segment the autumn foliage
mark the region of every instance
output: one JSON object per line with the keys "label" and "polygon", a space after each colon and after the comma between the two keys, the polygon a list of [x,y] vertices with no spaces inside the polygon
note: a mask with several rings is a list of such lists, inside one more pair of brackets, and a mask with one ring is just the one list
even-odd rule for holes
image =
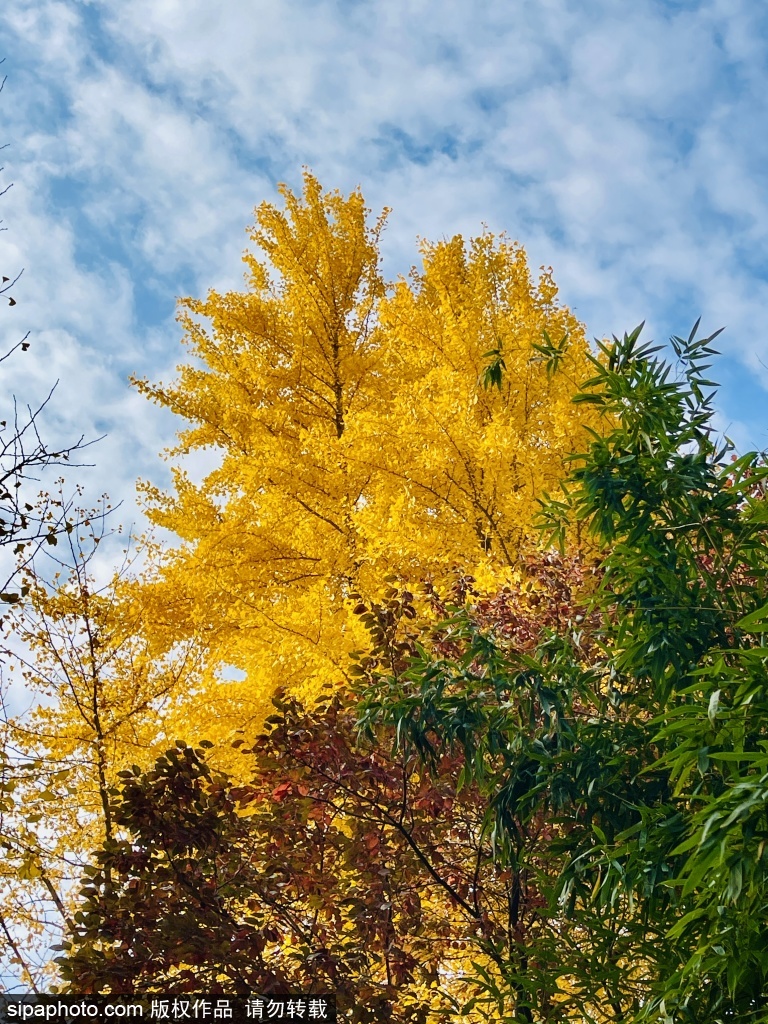
{"label": "autumn foliage", "polygon": [[[737,459],[715,442],[708,368],[712,338],[673,338],[674,368],[636,331],[591,349],[545,269],[534,281],[520,245],[490,234],[421,244],[421,266],[391,284],[379,272],[385,213],[372,223],[361,194],[325,193],[308,171],[300,197],[281,186],[282,204],[257,207],[244,289],[180,302],[187,355],[174,382],[135,381],[142,393],[181,417],[169,491],[141,483],[149,518],[175,540],[139,539],[139,570],[127,563],[97,586],[91,564],[100,537],[66,531],[53,574],[34,564],[7,619],[16,662],[38,706],[6,723],[0,785],[0,924],[27,983],[91,992],[335,991],[348,1021],[667,1024],[767,1020],[768,753],[765,461],[754,452]],[[52,917],[62,934],[55,962],[47,948]],[[36,968],[31,955],[36,939],[48,959]]]}
{"label": "autumn foliage", "polygon": [[[126,564],[98,586],[90,569],[99,538],[77,529],[48,554],[59,564],[35,566],[24,583],[28,596],[8,621],[25,685],[38,706],[7,723],[2,783],[3,926],[44,944],[46,918],[71,927],[71,900],[93,848],[118,841],[119,827],[112,807],[123,770],[147,771],[177,738],[213,740],[212,770],[227,770],[233,786],[251,784],[252,767],[230,745],[239,735],[250,748],[257,740],[278,690],[311,710],[320,693],[345,693],[366,672],[374,627],[395,594],[412,596],[386,638],[393,652],[439,621],[449,600],[469,585],[503,620],[508,600],[527,615],[547,600],[537,579],[531,521],[543,491],[557,492],[566,456],[586,442],[585,418],[569,401],[590,363],[583,328],[559,301],[549,270],[533,281],[520,245],[491,235],[422,244],[422,265],[392,285],[381,278],[379,245],[386,212],[372,223],[361,194],[326,193],[307,171],[301,197],[281,186],[282,208],[265,202],[257,209],[243,290],[182,301],[179,314],[189,355],[174,383],[136,382],[143,394],[179,414],[182,425],[172,459],[174,487],[168,494],[142,483],[150,519],[178,536],[176,546],[140,539],[138,572]],[[16,968],[44,979],[51,962],[35,975],[34,957],[16,946]],[[201,450],[214,456],[214,468],[201,480],[194,476],[194,455]],[[416,956],[411,936],[395,975]],[[345,719],[344,744],[353,743],[350,720]]]}
{"label": "autumn foliage", "polygon": [[[525,840],[515,870],[499,866],[487,826],[487,804],[480,787],[461,784],[462,751],[436,748],[427,763],[416,750],[396,750],[391,732],[379,729],[367,742],[359,733],[359,693],[333,687],[308,709],[286,694],[278,695],[265,731],[251,747],[236,739],[247,783],[239,784],[207,765],[205,743],[195,750],[181,741],[161,755],[149,771],[125,769],[113,800],[113,819],[122,839],[107,842],[86,874],[79,918],[58,961],[69,991],[157,992],[214,991],[335,991],[346,1020],[355,1021],[448,1022],[462,1006],[465,1020],[487,1019],[471,1009],[479,991],[465,976],[472,959],[496,977],[537,937],[540,949],[531,966],[557,974],[557,957],[542,958],[546,902],[536,871],[546,871],[553,829],[542,816],[519,823]],[[370,634],[369,652],[356,663],[367,682],[404,672],[424,640],[440,659],[462,658],[470,651],[473,631],[490,629],[508,651],[532,651],[545,632],[574,615],[574,592],[585,585],[586,567],[553,555],[528,566],[542,609],[508,590],[489,599],[480,598],[467,578],[457,581],[448,603],[434,609],[443,617],[474,598],[469,633],[439,626],[428,637],[412,618],[413,594],[402,592],[369,609],[357,606]],[[526,730],[530,744],[548,729],[544,716],[535,713]],[[550,1000],[552,1019],[558,1019],[558,1003]]]}
{"label": "autumn foliage", "polygon": [[[278,686],[307,699],[324,683],[346,679],[349,654],[366,642],[352,609],[358,600],[378,600],[393,582],[419,592],[422,581],[445,591],[457,574],[469,573],[489,592],[518,578],[520,557],[533,548],[530,526],[541,493],[557,490],[565,456],[586,442],[584,419],[569,401],[578,381],[588,372],[588,347],[581,324],[561,305],[549,270],[533,281],[520,245],[489,235],[422,245],[422,267],[390,287],[381,278],[379,244],[385,213],[371,226],[361,193],[324,195],[315,177],[306,173],[302,198],[283,187],[284,211],[264,202],[257,210],[244,290],[182,301],[180,317],[190,358],[173,384],[138,383],[139,390],[188,421],[171,453],[175,487],[169,494],[144,484],[150,520],[179,534],[181,545],[163,552],[151,582],[139,594],[159,649],[192,635],[204,637],[211,675],[205,714],[219,719],[219,736],[248,719],[263,720]],[[183,468],[186,455],[209,448],[218,454],[217,466],[198,484]],[[222,689],[215,680],[220,665],[235,666],[246,678]]]}

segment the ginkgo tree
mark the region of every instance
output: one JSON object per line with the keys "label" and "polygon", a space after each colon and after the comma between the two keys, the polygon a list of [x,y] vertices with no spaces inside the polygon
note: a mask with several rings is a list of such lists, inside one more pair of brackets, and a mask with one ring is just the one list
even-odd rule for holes
{"label": "ginkgo tree", "polygon": [[[223,734],[247,719],[262,720],[278,684],[308,698],[324,681],[345,679],[349,656],[366,638],[353,612],[357,602],[382,597],[389,585],[447,587],[458,572],[472,572],[480,588],[491,590],[515,578],[531,542],[529,527],[539,493],[557,490],[565,456],[584,443],[586,423],[598,418],[574,409],[569,398],[587,369],[588,346],[582,326],[559,301],[549,270],[533,282],[522,247],[487,232],[467,243],[460,237],[422,245],[422,267],[388,288],[380,273],[380,240],[387,210],[372,224],[361,193],[324,193],[315,177],[306,171],[302,196],[281,185],[284,209],[266,202],[257,208],[244,290],[182,301],[180,318],[190,356],[172,384],[136,382],[141,392],[187,421],[168,457],[173,460],[173,490],[142,485],[150,520],[180,536],[182,543],[163,552],[153,579],[136,597],[151,613],[157,649],[190,635],[202,636],[209,652],[210,681],[205,714],[219,719]],[[184,460],[202,448],[215,451],[218,464],[196,483]],[[219,685],[216,669],[225,664],[242,670],[244,681]]]}

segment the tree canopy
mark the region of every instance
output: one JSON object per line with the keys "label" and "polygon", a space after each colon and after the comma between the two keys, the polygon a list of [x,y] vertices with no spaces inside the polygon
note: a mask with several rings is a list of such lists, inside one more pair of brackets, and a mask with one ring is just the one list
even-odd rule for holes
{"label": "tree canopy", "polygon": [[[30,717],[9,722],[8,736],[20,753],[5,766],[0,837],[28,898],[57,908],[63,933],[54,984],[86,992],[282,991],[333,987],[347,1020],[699,1024],[768,1021],[766,982],[768,737],[765,461],[717,442],[708,370],[714,336],[671,339],[672,358],[641,340],[641,328],[591,348],[545,270],[534,284],[521,246],[490,235],[422,245],[423,267],[388,287],[378,271],[383,216],[371,226],[361,194],[327,193],[307,171],[302,197],[283,187],[284,210],[267,203],[257,208],[245,291],[183,300],[180,315],[190,355],[173,384],[137,383],[143,392],[183,417],[169,494],[143,484],[151,518],[180,537],[174,546],[145,541],[145,568],[95,587],[78,533],[52,587],[32,568],[11,620],[32,653],[23,670],[29,687],[49,697]],[[183,459],[208,448],[217,464],[196,482]],[[29,901],[13,920],[39,925]]]}
{"label": "tree canopy", "polygon": [[[181,536],[183,544],[164,553],[155,576],[140,598],[151,610],[157,638],[203,633],[213,672],[219,663],[234,666],[247,676],[241,686],[228,684],[225,700],[209,699],[206,715],[221,715],[223,731],[247,716],[264,717],[278,685],[307,697],[324,681],[345,679],[349,654],[365,641],[352,611],[357,601],[379,598],[393,581],[415,590],[423,580],[444,589],[458,573],[470,573],[490,589],[513,579],[532,542],[530,526],[541,491],[557,489],[565,457],[586,441],[585,428],[569,397],[588,369],[588,347],[582,326],[559,302],[549,270],[534,284],[521,246],[490,234],[422,245],[423,266],[389,288],[381,278],[379,242],[386,212],[371,226],[361,193],[323,193],[318,181],[307,171],[301,198],[282,186],[285,210],[263,203],[250,236],[260,253],[246,255],[247,290],[182,301],[180,319],[191,358],[172,385],[137,384],[142,392],[188,421],[173,452],[174,491],[143,487],[151,520]],[[198,484],[183,470],[183,455],[209,447],[217,453],[217,466]]]}
{"label": "tree canopy", "polygon": [[[175,738],[212,739],[215,767],[241,770],[228,742],[239,734],[255,741],[279,688],[309,705],[324,686],[348,687],[370,642],[371,618],[396,592],[408,600],[390,638],[393,651],[414,619],[434,622],[450,588],[470,579],[489,598],[525,577],[533,541],[530,526],[540,488],[556,491],[565,456],[587,437],[569,396],[588,365],[584,329],[558,301],[549,270],[533,283],[520,245],[489,235],[422,245],[422,267],[390,286],[379,273],[379,240],[385,218],[371,222],[361,194],[326,193],[308,171],[301,197],[282,188],[283,208],[266,203],[257,208],[244,290],[181,303],[180,317],[190,355],[173,384],[137,383],[142,392],[178,412],[183,424],[173,458],[175,487],[169,495],[143,484],[151,518],[180,537],[176,546],[141,540],[142,572],[119,568],[111,581],[96,583],[88,566],[100,534],[89,540],[87,525],[48,553],[59,560],[52,570],[32,564],[9,625],[30,652],[21,670],[37,706],[30,715],[8,722],[7,802],[2,827],[7,856],[8,903],[18,927],[40,932],[41,914],[70,926],[72,884],[87,864],[89,850],[116,838],[111,801],[120,773],[134,765],[146,771]],[[185,457],[203,449],[215,458],[215,468],[200,482],[184,471]],[[540,585],[528,574],[532,602]]]}

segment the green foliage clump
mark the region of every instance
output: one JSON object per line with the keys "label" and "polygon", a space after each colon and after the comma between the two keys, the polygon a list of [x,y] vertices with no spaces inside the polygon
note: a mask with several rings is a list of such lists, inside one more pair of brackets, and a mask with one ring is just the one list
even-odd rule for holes
{"label": "green foliage clump", "polygon": [[[535,876],[546,903],[535,912],[549,927],[527,928],[525,947],[508,945],[498,973],[477,975],[477,987],[491,1014],[508,1012],[518,1021],[555,1020],[693,1022],[768,1021],[768,679],[766,674],[768,518],[765,490],[768,468],[758,452],[736,457],[729,442],[718,446],[712,424],[712,383],[706,379],[713,338],[696,338],[698,323],[687,339],[672,338],[676,366],[640,340],[641,328],[599,347],[594,370],[574,401],[596,406],[607,425],[574,460],[562,499],[542,501],[541,527],[547,541],[562,545],[575,528],[593,549],[599,586],[567,628],[550,631],[535,653],[509,657],[491,632],[478,632],[461,612],[453,627],[470,635],[463,660],[438,659],[424,649],[400,678],[374,681],[363,704],[362,725],[389,723],[403,749],[415,748],[428,760],[445,745],[463,751],[462,780],[481,786],[487,797],[485,825],[500,866],[522,877]],[[546,858],[530,838],[542,817],[553,825]],[[557,952],[557,971],[536,971],[536,962],[551,964]]]}

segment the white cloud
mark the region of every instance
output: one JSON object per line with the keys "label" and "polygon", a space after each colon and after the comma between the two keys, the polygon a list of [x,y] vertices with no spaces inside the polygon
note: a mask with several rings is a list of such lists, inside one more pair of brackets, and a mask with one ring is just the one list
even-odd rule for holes
{"label": "white cloud", "polygon": [[[227,0],[213,6],[200,0],[99,0],[93,2],[18,0],[7,17],[11,77],[2,100],[9,118],[15,188],[4,201],[6,264],[27,265],[12,330],[32,328],[34,344],[24,368],[6,371],[2,388],[37,392],[58,375],[62,381],[52,413],[55,430],[111,432],[96,458],[101,485],[129,500],[136,475],[163,477],[154,452],[171,441],[172,420],[132,394],[125,381],[129,372],[168,378],[182,355],[172,317],[175,295],[241,285],[240,257],[255,203],[274,196],[277,179],[299,186],[301,164],[309,163],[329,188],[362,185],[370,207],[394,207],[384,239],[386,272],[392,277],[416,261],[416,238],[504,229],[528,246],[533,266],[553,264],[562,294],[595,335],[621,331],[646,317],[650,333],[683,332],[701,311],[707,328],[730,324],[723,345],[754,377],[768,361],[768,343],[753,329],[763,305],[768,196],[762,174],[766,17],[756,5],[713,0],[695,5],[648,0],[618,9],[606,0],[580,5],[561,0],[507,6],[491,4],[265,0],[247,5]],[[746,432],[760,433],[758,397],[738,410]],[[722,416],[735,401],[739,378],[731,373]]]}

